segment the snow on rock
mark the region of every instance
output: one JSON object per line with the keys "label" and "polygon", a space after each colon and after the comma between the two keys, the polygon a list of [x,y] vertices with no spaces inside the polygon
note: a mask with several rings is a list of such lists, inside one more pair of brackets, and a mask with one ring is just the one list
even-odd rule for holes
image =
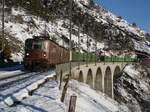
{"label": "snow on rock", "polygon": [[144,41],[138,41],[138,42],[133,39],[134,45],[136,50],[143,52],[148,52],[146,53],[150,54],[150,46]]}
{"label": "snow on rock", "polygon": [[[80,4],[80,0],[75,1],[77,2],[79,7],[81,7],[82,11],[87,13],[94,17],[96,21],[102,24],[103,26],[103,24],[107,25],[111,24],[118,27],[120,29],[124,31],[130,35],[132,35],[131,38],[133,38],[137,37],[139,39],[145,39],[146,32],[145,32],[138,27],[139,26],[134,26],[131,24],[130,24],[120,16],[117,16],[110,12],[106,10],[102,7],[96,4],[96,8],[91,8],[84,6]],[[145,40],[142,42],[135,41],[134,39],[132,40],[134,44],[134,48],[139,51],[148,52],[150,55],[150,48],[145,42]],[[88,0],[85,0],[83,1],[88,2]],[[110,32],[115,32],[113,31],[112,31]]]}
{"label": "snow on rock", "polygon": [[34,90],[38,88],[38,83],[34,83],[32,84],[28,86],[27,85],[27,90],[30,91]]}
{"label": "snow on rock", "polygon": [[[115,15],[109,11],[105,11],[107,10],[103,8],[103,7],[96,4],[97,7],[98,5],[98,10],[94,9],[90,9],[84,6],[83,6],[80,4],[81,0],[79,0],[75,1],[79,4],[79,7],[83,8],[81,9],[87,12],[91,15],[95,17],[98,22],[100,22],[100,21],[105,24],[105,23],[108,24],[108,22],[112,23],[117,26],[119,26],[122,30],[126,30],[126,31],[134,33],[136,35],[143,37],[145,34],[145,32],[139,28],[137,27],[135,27],[130,24],[125,20],[121,17]],[[88,3],[85,5],[89,5],[88,2],[89,4],[89,0],[84,0],[84,3]]]}
{"label": "snow on rock", "polygon": [[19,91],[20,92],[15,93],[12,95],[15,99],[17,101],[21,101],[23,99],[28,97],[29,95],[29,91],[27,89],[23,89]]}
{"label": "snow on rock", "polygon": [[133,65],[129,65],[125,67],[124,72],[131,76],[132,77],[139,76],[139,73]]}
{"label": "snow on rock", "polygon": [[90,0],[75,0],[73,1],[77,2],[80,7],[85,7],[83,5],[87,6],[88,5],[90,4]]}
{"label": "snow on rock", "polygon": [[5,102],[1,101],[0,102],[0,109],[3,108],[7,108],[7,104]]}
{"label": "snow on rock", "polygon": [[[7,97],[4,101],[9,107],[10,106],[14,104],[14,102],[13,98],[9,96],[10,97]],[[3,102],[3,101],[2,101],[2,102]]]}
{"label": "snow on rock", "polygon": [[150,110],[149,106],[150,104],[150,77],[148,73],[147,73],[145,68],[138,64],[134,64],[130,65],[127,65],[123,71],[125,71],[119,77],[115,79],[114,84],[115,95],[115,99],[119,102],[123,104],[126,104],[128,108],[132,111],[137,112],[149,112]]}
{"label": "snow on rock", "polygon": [[20,53],[12,53],[14,54],[10,54],[12,55],[11,58],[14,62],[23,62],[23,55]]}

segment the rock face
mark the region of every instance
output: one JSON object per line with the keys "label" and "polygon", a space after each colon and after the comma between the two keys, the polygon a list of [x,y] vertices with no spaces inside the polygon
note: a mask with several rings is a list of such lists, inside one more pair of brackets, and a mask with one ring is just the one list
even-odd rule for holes
{"label": "rock face", "polygon": [[130,65],[126,66],[122,74],[115,79],[115,88],[114,86],[115,94],[115,99],[119,102],[125,104],[134,112],[149,112],[150,110],[150,78],[150,74],[147,73],[145,68],[139,65]]}

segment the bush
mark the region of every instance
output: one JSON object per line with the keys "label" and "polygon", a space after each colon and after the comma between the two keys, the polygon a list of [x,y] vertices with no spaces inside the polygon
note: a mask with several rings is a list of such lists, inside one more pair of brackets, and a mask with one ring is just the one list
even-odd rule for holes
{"label": "bush", "polygon": [[7,44],[6,46],[5,44],[4,53],[4,57],[5,59],[9,59],[11,56],[11,47]]}
{"label": "bush", "polygon": [[133,28],[134,27],[137,27],[137,24],[136,23],[132,23]]}

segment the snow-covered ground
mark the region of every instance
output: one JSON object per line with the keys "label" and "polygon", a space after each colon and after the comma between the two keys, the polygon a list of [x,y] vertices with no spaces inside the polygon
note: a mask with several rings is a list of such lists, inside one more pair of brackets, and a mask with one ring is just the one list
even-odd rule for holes
{"label": "snow-covered ground", "polygon": [[18,104],[12,107],[2,108],[0,111],[7,112],[50,112],[67,112],[69,104],[68,104],[70,96],[73,95],[77,95],[76,112],[130,112],[126,106],[122,105],[121,105],[112,99],[107,96],[104,95],[100,92],[98,92],[92,89],[87,85],[82,83],[80,83],[74,80],[70,81],[69,88],[65,99],[65,103],[61,103],[60,101],[61,93],[58,88],[59,84],[57,81],[50,80],[35,91],[34,92],[32,95],[27,98],[23,100]]}
{"label": "snow-covered ground", "polygon": [[[53,77],[53,71],[49,71],[47,72],[42,72],[44,73],[40,72],[38,73],[32,72],[34,73],[28,73],[22,76],[20,76],[22,78],[19,78],[19,76],[15,78],[16,79],[11,78],[11,79],[1,81],[0,83],[0,91],[1,89],[0,93],[0,96],[4,99],[9,96],[10,96],[15,93],[19,91],[24,88],[25,88],[41,79],[42,79],[46,80],[44,78],[52,74]],[[1,85],[5,85],[3,84],[9,84],[3,87]]]}
{"label": "snow-covered ground", "polygon": [[[78,96],[77,97],[76,112],[130,112],[130,110],[125,106],[118,103],[114,100],[110,98],[102,93],[94,90],[90,88],[87,84],[84,84],[74,80],[72,80],[69,85],[69,91],[67,95],[69,96],[74,95]],[[66,101],[66,105],[68,103],[69,97],[67,97]]]}
{"label": "snow-covered ground", "polygon": [[8,71],[10,72],[6,71],[0,71],[0,80],[3,79],[10,77],[16,76],[20,74],[24,73],[24,72],[20,70],[15,70],[17,71]]}
{"label": "snow-covered ground", "polygon": [[[117,82],[115,80],[115,97],[117,101],[116,101],[112,99],[100,92],[92,89],[86,84],[81,83],[77,81],[73,80],[70,81],[69,86],[65,100],[64,104],[60,102],[61,94],[62,90],[59,90],[59,82],[54,80],[50,80],[33,92],[30,96],[24,99],[19,103],[11,107],[6,107],[4,108],[0,103],[0,112],[53,112],[67,112],[70,98],[71,95],[76,95],[77,97],[76,108],[76,112],[134,112],[149,112],[150,85],[149,75],[147,73],[140,65],[136,64],[127,65],[124,69],[124,72],[120,77],[116,78]],[[17,90],[17,91],[25,87],[23,84],[16,86],[5,91],[5,93],[1,92],[1,96],[3,93],[3,96],[7,94],[7,93],[10,94],[15,92],[17,87]],[[31,83],[36,82],[40,78],[38,77]],[[46,77],[41,74],[40,79]],[[27,81],[27,83],[32,81],[33,79]],[[0,97],[0,101],[4,98]]]}
{"label": "snow-covered ground", "polygon": [[66,112],[65,105],[59,101],[59,93],[60,95],[58,88],[58,83],[55,81],[49,81],[41,87],[32,94],[32,96],[30,96],[26,99],[22,100],[19,104],[13,107],[3,108],[5,109],[0,109],[0,111],[7,112],[11,112],[9,111],[14,112]]}

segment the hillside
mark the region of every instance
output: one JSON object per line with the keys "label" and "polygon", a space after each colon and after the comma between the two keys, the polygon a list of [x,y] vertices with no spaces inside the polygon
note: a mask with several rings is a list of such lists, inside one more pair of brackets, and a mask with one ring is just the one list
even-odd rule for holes
{"label": "hillside", "polygon": [[[150,43],[147,38],[147,34],[139,28],[128,23],[120,17],[117,16],[106,10],[100,6],[96,5],[92,0],[77,0],[73,2],[72,15],[72,22],[73,26],[72,33],[72,39],[73,47],[76,48],[79,46],[77,41],[80,41],[80,47],[81,51],[91,51],[91,52],[95,50],[95,40],[98,41],[98,49],[108,48],[117,49],[123,49],[136,50],[144,52],[150,53],[150,49],[149,47]],[[46,32],[52,39],[58,43],[63,46],[68,47],[69,37],[69,8],[70,6],[68,0],[62,0],[64,1],[56,0],[48,0],[48,4],[47,9],[41,0],[32,1],[30,0],[26,0],[22,1],[18,0],[6,0],[6,8],[5,27],[6,39],[9,43],[13,50],[13,59],[17,61],[16,56],[23,57],[23,49],[24,43],[27,38],[32,38],[33,35],[40,35],[44,33],[45,27],[46,22]],[[80,32],[80,40],[78,40],[78,32]],[[87,38],[88,36],[88,49],[87,46]]]}

